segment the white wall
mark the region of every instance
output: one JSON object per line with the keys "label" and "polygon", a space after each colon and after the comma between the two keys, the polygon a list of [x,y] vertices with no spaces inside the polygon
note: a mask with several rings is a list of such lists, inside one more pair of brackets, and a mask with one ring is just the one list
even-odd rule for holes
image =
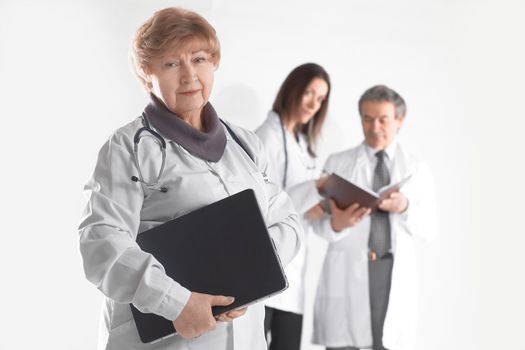
{"label": "white wall", "polygon": [[[0,253],[3,349],[53,348],[58,349],[93,349],[95,345],[101,294],[84,279],[78,250],[76,228],[85,202],[81,190],[92,171],[99,147],[114,129],[139,115],[147,99],[128,67],[127,52],[133,31],[156,9],[178,4],[202,13],[217,29],[222,45],[222,60],[211,100],[224,118],[251,129],[262,122],[285,75],[296,65],[312,60],[324,66],[332,76],[333,87],[329,116],[322,143],[321,158],[361,141],[356,102],[362,92],[373,84],[384,83],[398,90],[408,102],[408,116],[400,140],[431,165],[437,182],[441,231],[438,240],[419,248],[421,305],[418,349],[525,349],[522,340],[525,286],[522,270],[525,241],[522,221],[525,193],[521,183],[525,175],[522,152],[525,125],[522,105],[525,53],[523,42],[525,6],[521,1],[499,0],[451,0],[257,1],[226,0],[174,1],[119,0],[105,1],[48,1],[0,0],[0,103],[2,107],[0,149],[3,166],[0,172],[3,249]],[[312,237],[311,269],[308,276],[308,302],[312,301],[323,252],[321,240]],[[311,313],[306,314],[304,349],[320,349],[309,344]]]}

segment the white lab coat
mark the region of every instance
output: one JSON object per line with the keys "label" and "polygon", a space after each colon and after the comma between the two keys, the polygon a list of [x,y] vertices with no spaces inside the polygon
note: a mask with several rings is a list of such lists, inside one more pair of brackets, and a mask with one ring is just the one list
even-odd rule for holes
{"label": "white lab coat", "polygon": [[[315,185],[315,180],[320,172],[316,167],[315,159],[307,152],[307,139],[300,133],[298,143],[287,130],[285,134],[288,157],[287,177],[285,190],[289,195],[301,219],[305,234],[305,241],[311,227],[307,221],[303,219],[305,212],[323,199],[319,194]],[[266,300],[265,304],[270,307],[299,314],[304,314],[304,284],[306,267],[307,251],[306,244],[302,244],[297,255],[284,270],[289,283],[289,288],[282,293]],[[280,118],[277,113],[270,111],[266,120],[256,131],[265,146],[269,163],[269,170],[268,175],[272,181],[282,186],[283,182],[285,166],[285,151]]]}
{"label": "white lab coat", "polygon": [[[138,174],[133,159],[133,137],[142,124],[140,118],[115,131],[101,149],[93,176],[85,187],[88,201],[79,229],[80,237],[80,251],[82,255],[86,277],[100,289],[106,297],[102,314],[99,349],[123,350],[140,349],[267,349],[263,330],[264,308],[261,302],[249,307],[245,315],[229,323],[219,322],[217,328],[196,339],[187,341],[178,336],[173,336],[152,345],[141,344],[130,310],[129,303],[133,303],[140,311],[156,313],[170,320],[176,319],[185,305],[191,292],[168,277],[160,263],[151,255],[142,251],[135,242],[137,234],[172,219],[248,188],[254,189],[260,207],[283,264],[287,264],[297,253],[302,235],[298,217],[287,195],[274,184],[263,179],[267,166],[264,150],[258,138],[251,132],[232,126],[233,130],[255,157],[255,164],[227,131],[227,145],[222,158],[216,163],[206,161],[192,155],[180,145],[167,139],[166,164],[160,183],[170,189],[166,194],[158,192],[131,181],[130,177]],[[162,160],[157,143],[145,141],[146,149],[142,154],[141,167],[146,176],[157,173]]]}
{"label": "white lab coat", "polygon": [[[372,343],[368,273],[368,243],[370,227],[370,215],[355,226],[336,234],[332,229],[327,214],[322,220],[317,222],[317,232],[330,241],[318,286],[315,302],[313,342],[329,347],[353,346],[358,347],[369,347]],[[392,242],[392,250],[394,258],[390,296],[384,327],[383,345],[390,350],[408,350],[414,348],[417,310],[417,276],[414,238],[431,239],[437,234],[437,225],[434,186],[430,169],[425,165],[406,153],[398,143],[391,173],[391,182],[396,183],[412,173],[412,177],[400,191],[409,199],[409,206],[406,212],[401,214],[390,214]],[[364,143],[355,148],[330,156],[324,168],[326,173],[335,173],[365,188],[372,189],[372,170],[368,163]]]}

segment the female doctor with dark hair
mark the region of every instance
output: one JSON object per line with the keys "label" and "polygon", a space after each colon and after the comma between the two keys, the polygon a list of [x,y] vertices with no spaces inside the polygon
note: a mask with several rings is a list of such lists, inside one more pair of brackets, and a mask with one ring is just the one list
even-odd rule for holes
{"label": "female doctor with dark hair", "polygon": [[[288,196],[264,176],[268,165],[262,144],[253,133],[221,121],[209,100],[214,74],[220,59],[219,43],[213,27],[198,14],[177,8],[168,8],[157,12],[138,29],[133,43],[132,56],[137,74],[151,98],[141,116],[118,129],[101,148],[93,175],[85,187],[88,201],[79,229],[80,247],[86,276],[106,297],[103,308],[99,349],[264,349],[266,344],[263,332],[264,307],[261,303],[223,314],[216,321],[211,312],[211,306],[232,304],[234,298],[197,293],[185,288],[166,274],[162,265],[151,255],[141,250],[135,240],[141,232],[248,188],[252,188],[281,260],[285,265],[293,258],[300,247],[301,227]],[[154,313],[172,321],[178,333],[153,345],[141,343],[132,317],[129,302],[142,312]]]}
{"label": "female doctor with dark hair", "polygon": [[[269,176],[272,181],[281,185],[290,196],[301,218],[306,234],[309,230],[308,218],[315,219],[321,216],[323,211],[318,204],[322,198],[317,191],[322,185],[325,178],[315,179],[319,174],[316,168],[316,160],[315,145],[326,117],[330,91],[330,79],[326,71],[320,65],[308,63],[296,67],[288,76],[282,84],[275,100],[273,107],[264,123],[255,131],[264,143],[270,164]],[[285,270],[289,283],[289,288],[284,292],[266,301],[265,332],[271,337],[269,350],[299,350],[301,341],[302,323],[304,308],[304,282],[307,250],[304,244],[297,255]]]}

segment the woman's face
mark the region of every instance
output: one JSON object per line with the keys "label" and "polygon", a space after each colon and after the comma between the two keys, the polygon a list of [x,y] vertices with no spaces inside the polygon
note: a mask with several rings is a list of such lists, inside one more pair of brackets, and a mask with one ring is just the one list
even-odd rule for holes
{"label": "woman's face", "polygon": [[207,50],[208,46],[204,40],[197,39],[193,39],[168,52],[162,57],[152,62],[146,73],[146,77],[151,87],[151,92],[157,97],[164,102],[168,109],[184,119],[189,118],[199,117],[202,109],[209,99],[213,83],[214,73],[216,66]]}
{"label": "woman's face", "polygon": [[300,124],[304,124],[308,123],[315,114],[320,108],[328,93],[328,85],[326,81],[320,78],[314,78],[307,86],[304,92],[301,100],[294,115],[294,119]]}

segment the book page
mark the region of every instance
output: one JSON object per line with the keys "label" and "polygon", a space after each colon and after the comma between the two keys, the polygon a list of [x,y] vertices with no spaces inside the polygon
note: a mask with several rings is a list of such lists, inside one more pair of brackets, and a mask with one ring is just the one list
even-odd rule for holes
{"label": "book page", "polygon": [[378,194],[381,199],[383,199],[390,195],[392,193],[398,191],[411,179],[412,175],[411,174],[406,177],[400,181],[394,184],[392,184],[385,186],[380,189],[379,188]]}

